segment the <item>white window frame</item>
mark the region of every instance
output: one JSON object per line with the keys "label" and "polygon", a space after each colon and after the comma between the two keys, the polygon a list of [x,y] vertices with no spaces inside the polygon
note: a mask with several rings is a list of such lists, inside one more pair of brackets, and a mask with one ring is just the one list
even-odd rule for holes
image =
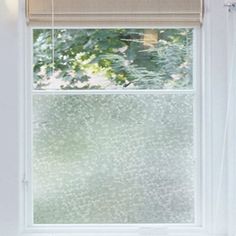
{"label": "white window frame", "polygon": [[[205,186],[204,173],[201,171],[202,155],[201,141],[202,133],[201,127],[202,107],[201,103],[202,85],[200,61],[201,37],[201,31],[199,27],[193,27],[193,89],[187,90],[146,90],[124,91],[57,91],[33,91],[33,81],[32,66],[28,66],[27,70],[27,74],[25,82],[25,96],[26,100],[25,115],[25,124],[26,134],[25,138],[26,142],[25,159],[24,183],[25,187],[25,196],[24,209],[25,209],[24,222],[25,232],[38,233],[58,233],[75,234],[90,233],[94,235],[101,233],[104,235],[114,235],[119,232],[127,235],[136,234],[144,234],[148,232],[154,234],[160,235],[166,232],[175,235],[179,235],[190,234],[194,232],[202,235],[204,230],[203,225],[204,212],[201,212],[202,206],[205,204],[206,200],[202,193],[204,192],[202,188]],[[32,105],[31,103],[33,94],[43,94],[80,94],[86,93],[93,94],[97,93],[102,94],[151,94],[149,93],[158,94],[193,94],[194,98],[193,102],[194,112],[193,123],[194,121],[194,146],[196,161],[197,178],[195,181],[195,214],[196,222],[193,224],[108,224],[89,224],[69,225],[65,224],[61,225],[53,224],[54,225],[46,224],[41,225],[33,223],[32,195],[31,176],[32,166],[31,149],[32,145],[31,134],[32,130],[31,123],[31,118],[32,113],[31,109]],[[26,37],[27,65],[32,65],[33,58],[33,54],[32,50],[33,46],[32,38],[34,29],[44,28],[48,28],[50,27],[34,26],[35,27],[26,26]],[[59,28],[76,28],[74,27],[56,27]]]}
{"label": "white window frame", "polygon": [[[201,57],[202,63],[202,108],[203,114],[202,118],[203,136],[202,140],[204,165],[202,166],[204,183],[203,188],[203,197],[205,201],[202,206],[203,221],[201,227],[189,228],[173,228],[168,230],[169,234],[179,236],[185,235],[206,236],[216,235],[223,236],[235,236],[236,232],[234,224],[234,220],[236,216],[235,209],[236,202],[235,179],[236,166],[235,161],[234,135],[232,133],[228,136],[229,140],[228,162],[226,163],[227,171],[223,176],[228,196],[224,196],[225,192],[223,190],[220,200],[221,207],[216,218],[216,213],[213,207],[217,205],[216,194],[218,190],[217,185],[220,166],[222,155],[222,138],[224,131],[224,122],[226,110],[227,90],[227,62],[230,58],[227,55],[226,38],[232,36],[227,32],[226,21],[229,13],[223,8],[224,0],[205,0],[205,14],[201,40],[203,44]],[[5,34],[13,35],[18,28],[19,32],[19,38],[9,38],[9,42],[5,41],[4,47],[12,48],[12,44],[18,44],[19,50],[14,52],[20,56],[13,58],[4,54],[6,58],[2,65],[3,78],[8,78],[9,74],[9,70],[8,63],[18,66],[18,70],[10,73],[10,80],[4,80],[3,92],[6,88],[10,88],[7,97],[9,106],[16,110],[16,117],[12,117],[12,113],[4,113],[4,108],[0,120],[5,123],[6,128],[0,133],[0,137],[3,141],[0,153],[4,158],[0,158],[0,170],[1,176],[0,183],[1,187],[0,202],[0,235],[7,236],[58,236],[77,235],[72,226],[70,234],[66,228],[62,234],[58,234],[55,230],[49,231],[41,229],[34,232],[25,225],[24,216],[24,198],[22,181],[26,179],[24,175],[24,157],[26,147],[23,141],[25,137],[24,117],[25,101],[27,101],[24,84],[26,72],[21,68],[28,67],[25,55],[25,50],[28,46],[24,38],[26,34],[24,12],[23,0],[19,0],[19,18],[11,19],[11,23],[9,23],[10,15],[4,15],[2,19],[9,27]],[[140,233],[135,229],[125,230],[118,231],[110,228],[100,234],[101,235],[107,235],[111,233],[115,235],[135,235]],[[155,233],[150,226],[149,235],[157,235],[162,233],[166,230],[161,227]],[[9,129],[14,121],[17,123],[18,130]],[[0,93],[0,100],[6,100],[6,93]],[[231,130],[236,129],[235,122],[231,121],[230,126]],[[98,233],[95,229],[90,235],[98,235]],[[87,234],[83,229],[79,235]],[[11,139],[5,139],[6,133]],[[20,146],[12,148],[12,144]],[[13,49],[8,51],[13,53]]]}
{"label": "white window frame", "polygon": [[[32,194],[31,178],[32,166],[31,150],[32,144],[31,136],[32,129],[31,125],[32,107],[32,94],[42,93],[49,94],[53,94],[52,91],[42,91],[44,92],[36,91],[32,92],[33,84],[32,66],[33,56],[32,47],[33,49],[32,37],[34,29],[43,28],[49,28],[47,27],[34,26],[34,27],[26,26],[26,49],[27,55],[26,59],[28,68],[25,84],[25,99],[26,97],[25,118],[26,122],[25,124],[26,134],[25,138],[26,142],[25,159],[24,181],[25,189],[25,195],[24,210],[25,208],[24,223],[26,232],[46,234],[44,233],[53,233],[57,236],[57,233],[76,234],[89,233],[95,235],[99,233],[105,235],[115,235],[118,233],[122,233],[127,235],[136,234],[142,234],[144,229],[144,235],[148,233],[160,235],[166,232],[166,233],[176,235],[188,235],[193,233],[204,234],[204,212],[200,212],[200,209],[203,209],[202,205],[207,205],[205,197],[201,194],[204,192],[203,187],[206,185],[205,180],[202,163],[203,155],[200,140],[202,140],[202,124],[199,123],[203,114],[201,101],[202,91],[202,82],[200,62],[201,40],[201,30],[195,26],[193,33],[194,40],[193,47],[193,79],[194,109],[194,130],[195,134],[194,141],[195,156],[197,160],[197,170],[202,173],[197,173],[197,177],[195,189],[197,190],[195,197],[195,212],[196,222],[193,224],[108,224],[93,224],[89,225],[84,224],[74,225],[45,225],[47,224],[39,225],[33,223]],[[178,91],[171,91],[159,90],[152,93],[158,94],[169,93],[178,94]],[[128,93],[132,93],[138,94],[143,93],[149,93],[153,91],[129,91]],[[60,94],[78,94],[74,91],[59,91]],[[126,91],[108,91],[110,93],[127,93]],[[94,91],[84,91],[81,93],[90,93],[94,94]],[[97,93],[105,94],[107,91],[98,91]],[[180,91],[181,94],[188,93],[188,91]],[[73,27],[65,27],[69,29]]]}

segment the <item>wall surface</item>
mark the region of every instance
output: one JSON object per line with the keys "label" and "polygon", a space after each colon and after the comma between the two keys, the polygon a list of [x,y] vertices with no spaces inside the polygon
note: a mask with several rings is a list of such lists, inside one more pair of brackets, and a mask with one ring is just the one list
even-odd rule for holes
{"label": "wall surface", "polygon": [[228,22],[227,26],[228,32],[228,39],[227,43],[228,47],[228,62],[229,94],[229,104],[230,108],[229,115],[229,121],[228,152],[228,193],[228,197],[227,201],[228,205],[228,209],[232,209],[228,213],[228,231],[230,236],[235,236],[236,230],[236,226],[235,222],[236,216],[236,206],[235,202],[236,196],[236,186],[235,182],[236,178],[236,144],[236,121],[235,123],[236,117],[236,108],[235,104],[236,98],[236,43],[236,13],[234,12],[229,14],[228,15],[227,22]]}
{"label": "wall surface", "polygon": [[213,172],[212,177],[212,201],[214,202],[212,210],[212,233],[219,235],[223,234],[227,231],[226,226],[227,215],[226,212],[226,172],[222,165],[226,165],[221,161],[225,154],[224,150],[225,142],[225,126],[227,107],[226,108],[227,100],[227,90],[228,84],[227,80],[228,76],[227,65],[227,16],[228,13],[226,8],[224,8],[224,0],[211,0],[206,12],[207,16],[210,20],[208,30],[207,28],[209,34],[206,51],[206,57],[210,57],[207,66],[210,74],[205,78],[210,82],[211,92],[211,120],[209,125],[211,125],[211,140],[212,150],[211,154],[212,158],[212,168]]}
{"label": "wall surface", "polygon": [[18,28],[18,8],[17,1],[11,0],[0,0],[0,69],[1,73],[0,84],[0,236],[16,236],[18,232],[19,195],[18,194],[19,183],[18,172],[19,168],[18,131],[18,107],[19,96],[18,91],[19,72],[18,63],[19,65],[18,56],[19,47]]}

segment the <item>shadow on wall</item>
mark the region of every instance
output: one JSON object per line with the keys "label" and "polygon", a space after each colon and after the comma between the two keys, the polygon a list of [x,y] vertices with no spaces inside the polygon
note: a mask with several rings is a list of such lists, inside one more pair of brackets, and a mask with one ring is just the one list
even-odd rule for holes
{"label": "shadow on wall", "polygon": [[17,17],[18,11],[18,1],[14,0],[3,0],[2,2],[1,0],[0,9],[0,16],[9,15],[7,16],[13,19],[15,19]]}

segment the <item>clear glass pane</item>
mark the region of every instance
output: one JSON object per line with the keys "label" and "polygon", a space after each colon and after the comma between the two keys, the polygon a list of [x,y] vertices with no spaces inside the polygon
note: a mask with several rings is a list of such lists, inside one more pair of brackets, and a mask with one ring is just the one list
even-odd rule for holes
{"label": "clear glass pane", "polygon": [[129,95],[33,95],[33,187],[34,223],[41,224],[119,223],[194,223],[194,198],[195,160],[193,156],[193,95]]}
{"label": "clear glass pane", "polygon": [[34,89],[54,90],[77,89],[163,89],[187,89],[192,88],[192,73],[193,29],[181,29],[55,29],[54,31],[50,29],[33,29],[33,41],[34,63],[33,67],[34,75]]}

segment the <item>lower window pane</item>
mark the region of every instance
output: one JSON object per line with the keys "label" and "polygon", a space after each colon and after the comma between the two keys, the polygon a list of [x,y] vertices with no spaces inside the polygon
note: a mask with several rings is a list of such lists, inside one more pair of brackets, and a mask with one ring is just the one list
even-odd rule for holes
{"label": "lower window pane", "polygon": [[176,94],[154,95],[109,95],[43,95],[33,95],[33,195],[34,223],[38,224],[129,223],[194,223],[195,163],[193,152],[193,95]]}

